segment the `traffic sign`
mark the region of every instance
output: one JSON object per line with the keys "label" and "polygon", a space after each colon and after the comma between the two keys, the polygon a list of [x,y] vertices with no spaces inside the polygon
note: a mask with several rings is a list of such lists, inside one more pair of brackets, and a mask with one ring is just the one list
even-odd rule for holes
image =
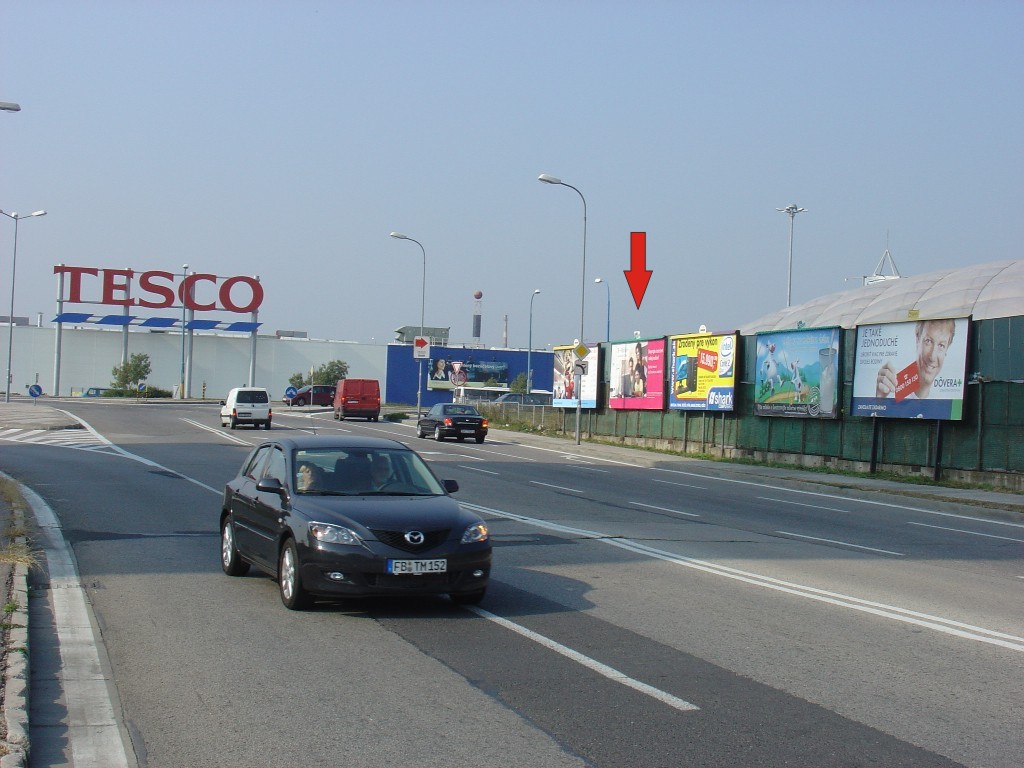
{"label": "traffic sign", "polygon": [[590,351],[588,347],[583,343],[579,343],[574,349],[575,355],[580,359],[586,358]]}
{"label": "traffic sign", "polygon": [[295,397],[297,393],[297,389],[293,386],[286,387],[285,394],[286,399],[291,399]]}
{"label": "traffic sign", "polygon": [[428,337],[418,336],[414,338],[413,350],[414,354],[413,355],[414,359],[429,359],[430,353],[430,342]]}
{"label": "traffic sign", "polygon": [[42,395],[43,391],[40,385],[34,384],[29,387],[28,392],[31,397],[36,398]]}

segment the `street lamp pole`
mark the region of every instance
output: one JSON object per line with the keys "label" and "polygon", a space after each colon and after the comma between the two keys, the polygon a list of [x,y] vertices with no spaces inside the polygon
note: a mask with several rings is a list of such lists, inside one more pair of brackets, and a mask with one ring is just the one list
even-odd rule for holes
{"label": "street lamp pole", "polygon": [[602,283],[606,285],[607,299],[606,324],[606,340],[610,345],[610,284],[599,277],[593,282],[598,283]]}
{"label": "street lamp pole", "polygon": [[[423,259],[421,297],[421,317],[420,336],[424,336],[425,324],[425,296],[426,274],[426,259],[425,248],[419,241],[398,232],[391,232],[390,235],[393,238],[412,241],[420,247]],[[418,362],[417,403],[417,418],[421,413],[421,397],[423,385],[423,362],[421,357]]]}
{"label": "street lamp pole", "polygon": [[532,365],[531,361],[532,349],[532,328],[533,302],[536,296],[541,293],[540,289],[535,289],[531,295],[529,317],[528,343],[527,384],[527,394],[532,394]]}
{"label": "street lamp pole", "polygon": [[787,307],[791,306],[792,271],[793,265],[793,237],[795,216],[799,213],[806,212],[807,209],[801,208],[795,204],[791,204],[785,208],[778,208],[775,210],[788,214],[791,221],[789,247],[788,281],[787,286]]}
{"label": "street lamp pole", "polygon": [[[583,245],[581,291],[580,330],[578,343],[582,345],[584,338],[585,297],[586,279],[586,250],[587,228],[587,207],[585,198],[581,191],[573,186],[564,182],[557,178],[547,174],[540,174],[537,179],[543,183],[564,186],[574,190],[580,197],[583,204]],[[575,441],[578,446],[581,442],[582,376],[576,387],[577,400],[575,434]]]}
{"label": "street lamp pole", "polygon": [[9,323],[7,369],[7,379],[5,389],[5,402],[10,403],[10,393],[12,382],[12,361],[14,314],[15,286],[18,234],[18,226],[20,219],[46,215],[46,210],[40,210],[24,216],[20,215],[15,212],[10,213],[0,210],[1,214],[13,220],[15,224],[11,279],[11,289],[9,315],[8,319]]}
{"label": "street lamp pole", "polygon": [[182,312],[181,343],[181,371],[179,396],[180,400],[185,398],[186,358],[186,297],[187,293],[185,283],[188,273],[189,264],[183,264],[183,282],[181,288]]}

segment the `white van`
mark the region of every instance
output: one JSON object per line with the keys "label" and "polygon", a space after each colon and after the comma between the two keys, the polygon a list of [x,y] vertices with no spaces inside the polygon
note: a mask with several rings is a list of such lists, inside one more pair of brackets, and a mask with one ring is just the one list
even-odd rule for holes
{"label": "white van", "polygon": [[269,392],[263,388],[249,387],[231,388],[226,399],[221,401],[220,420],[222,427],[227,426],[234,430],[239,424],[249,424],[258,429],[262,424],[267,430],[271,429],[272,412]]}

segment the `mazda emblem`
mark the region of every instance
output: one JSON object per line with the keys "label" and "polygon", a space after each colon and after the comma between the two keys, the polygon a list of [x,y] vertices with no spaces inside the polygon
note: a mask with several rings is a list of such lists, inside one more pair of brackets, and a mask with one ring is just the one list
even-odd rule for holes
{"label": "mazda emblem", "polygon": [[404,536],[405,540],[411,545],[417,546],[423,544],[425,540],[425,535],[419,531],[409,531]]}

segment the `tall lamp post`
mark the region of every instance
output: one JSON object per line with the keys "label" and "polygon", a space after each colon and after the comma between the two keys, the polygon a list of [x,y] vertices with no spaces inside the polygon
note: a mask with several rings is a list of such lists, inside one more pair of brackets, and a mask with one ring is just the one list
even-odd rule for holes
{"label": "tall lamp post", "polygon": [[531,361],[532,349],[532,326],[533,302],[536,296],[541,293],[541,289],[535,289],[531,295],[529,317],[528,343],[527,382],[527,394],[532,394],[532,365]]}
{"label": "tall lamp post", "polygon": [[181,295],[182,303],[181,351],[181,371],[179,397],[181,399],[185,398],[186,358],[186,297],[187,293],[184,282],[187,278],[189,264],[182,264],[183,275],[183,279]]}
{"label": "tall lamp post", "polygon": [[[537,179],[543,183],[564,186],[574,190],[580,197],[583,204],[583,244],[581,292],[580,326],[579,343],[583,344],[584,332],[586,273],[586,246],[587,224],[587,209],[585,197],[580,190],[573,186],[564,182],[557,178],[547,174],[540,174]],[[581,417],[582,403],[581,380],[576,388],[577,400],[575,434],[575,441],[578,446],[581,442]]]}
{"label": "tall lamp post", "polygon": [[20,215],[15,212],[10,213],[0,210],[1,214],[13,220],[15,224],[11,279],[11,287],[9,319],[7,370],[7,377],[5,389],[5,402],[9,403],[12,380],[12,361],[14,314],[15,286],[18,234],[18,224],[21,219],[46,215],[46,210],[40,210],[27,215]]}
{"label": "tall lamp post", "polygon": [[791,204],[785,208],[778,208],[775,210],[788,214],[791,221],[789,247],[788,281],[787,286],[787,307],[791,306],[792,271],[793,263],[793,237],[795,216],[799,213],[806,212],[807,209],[799,207],[795,204]]}
{"label": "tall lamp post", "polygon": [[[393,238],[412,241],[420,247],[423,259],[421,298],[421,317],[420,336],[424,336],[425,300],[426,268],[426,259],[425,248],[419,241],[398,232],[391,232],[390,235]],[[418,362],[417,403],[417,417],[421,412],[421,397],[423,385],[423,362],[421,357]]]}
{"label": "tall lamp post", "polygon": [[606,341],[610,343],[610,287],[607,281],[604,281],[600,276],[593,281],[596,283],[603,283],[606,287],[607,299],[606,322]]}

